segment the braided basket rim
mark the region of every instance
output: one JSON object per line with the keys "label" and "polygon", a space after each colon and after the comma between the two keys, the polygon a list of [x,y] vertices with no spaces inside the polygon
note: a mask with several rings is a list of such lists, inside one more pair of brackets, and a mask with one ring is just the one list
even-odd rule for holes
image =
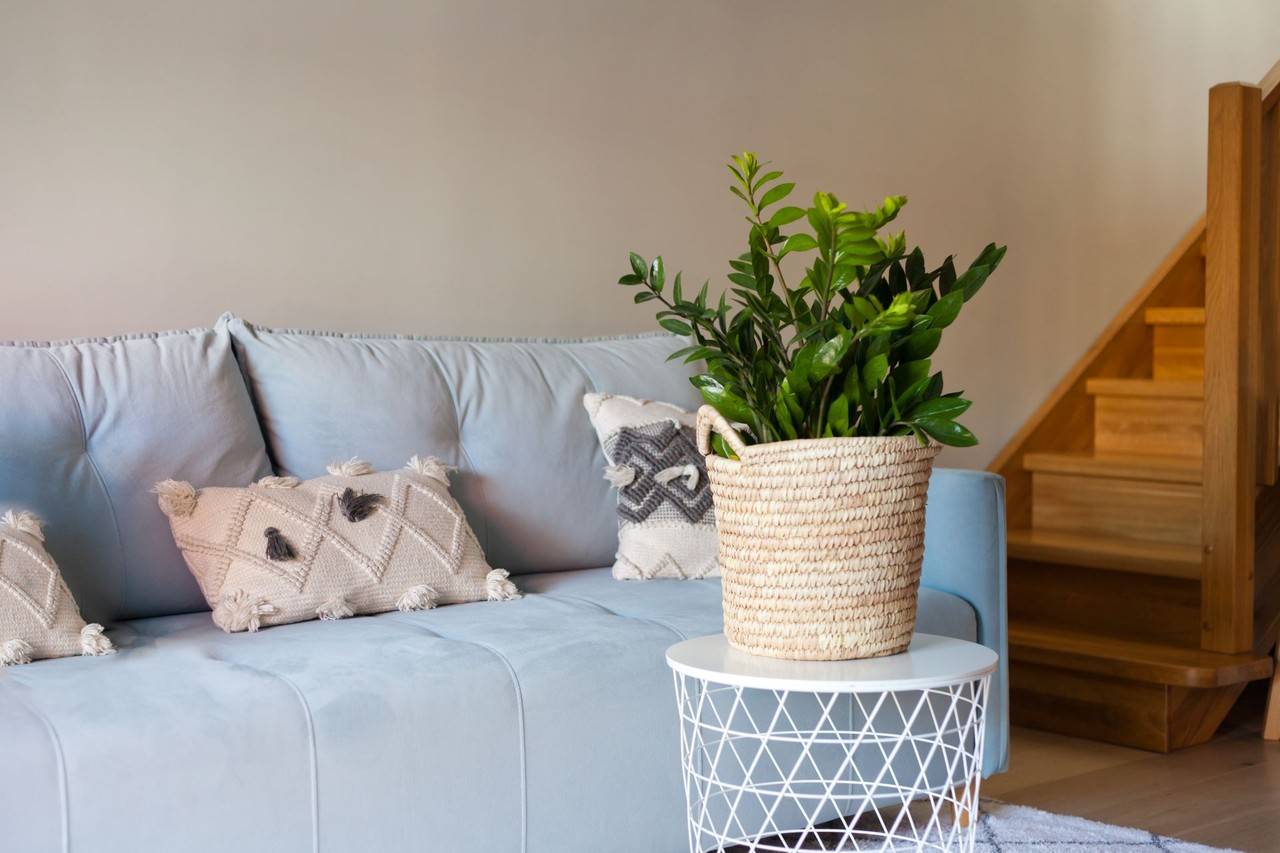
{"label": "braided basket rim", "polygon": [[[941,450],[941,446],[935,442],[921,443],[913,436],[859,436],[794,439],[759,443],[745,446],[745,455],[753,455],[764,452],[784,452],[789,449],[802,450],[819,445],[852,451],[861,451],[873,447],[889,445],[903,445],[903,449],[932,449]],[[725,459],[712,453],[708,458]],[[743,458],[743,454],[739,454],[739,458]]]}

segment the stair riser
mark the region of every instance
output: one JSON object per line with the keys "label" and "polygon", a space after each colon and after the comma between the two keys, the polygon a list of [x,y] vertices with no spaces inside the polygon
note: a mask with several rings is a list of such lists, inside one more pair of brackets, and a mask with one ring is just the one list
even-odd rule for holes
{"label": "stair riser", "polygon": [[1178,688],[1044,666],[1019,660],[1015,650],[1011,664],[1011,717],[1013,724],[1165,753],[1209,740],[1245,685],[1206,689]]}
{"label": "stair riser", "polygon": [[1152,454],[1176,456],[1201,456],[1203,451],[1203,404],[1199,399],[1163,397],[1143,397],[1102,394],[1094,397],[1095,449],[1101,452]]}
{"label": "stair riser", "polygon": [[1013,559],[1008,564],[1008,605],[1010,622],[1060,628],[1139,641],[1186,647],[1198,646],[1200,629],[1200,591],[1198,581]]}
{"label": "stair riser", "polygon": [[1201,489],[1199,485],[1038,472],[1033,475],[1033,526],[1037,528],[1074,531],[1182,544],[1197,545],[1201,542]]}
{"label": "stair riser", "polygon": [[1010,707],[1012,724],[1079,737],[1161,752],[1169,751],[1166,686],[1112,678],[1022,662],[1013,657],[1010,667]]}
{"label": "stair riser", "polygon": [[1202,326],[1174,325],[1159,325],[1154,327],[1153,344],[1153,377],[1157,380],[1181,380],[1204,379],[1204,331]]}

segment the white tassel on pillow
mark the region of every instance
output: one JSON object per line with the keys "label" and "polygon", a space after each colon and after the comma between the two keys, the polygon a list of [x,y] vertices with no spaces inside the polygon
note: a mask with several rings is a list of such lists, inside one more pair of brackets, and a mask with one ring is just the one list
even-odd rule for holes
{"label": "white tassel on pillow", "polygon": [[30,663],[32,659],[33,649],[32,645],[24,639],[16,638],[0,643],[0,666],[20,665]]}
{"label": "white tassel on pillow", "polygon": [[158,481],[153,487],[151,491],[158,496],[158,502],[162,511],[171,518],[190,516],[196,508],[198,496],[196,491],[190,482],[171,480]]}
{"label": "white tassel on pillow", "polygon": [[698,484],[700,474],[696,465],[690,464],[669,467],[660,471],[654,475],[654,480],[659,483],[665,484],[677,479],[684,478],[686,489],[691,492],[695,490]]}
{"label": "white tassel on pillow", "polygon": [[40,519],[34,513],[27,511],[17,511],[10,509],[0,518],[0,524],[14,532],[28,535],[40,542],[44,542],[44,536]]}
{"label": "white tassel on pillow", "polygon": [[80,643],[82,655],[91,656],[101,656],[115,653],[115,648],[110,639],[105,636],[103,626],[96,623],[89,623],[80,631]]}
{"label": "white tassel on pillow", "polygon": [[351,605],[342,597],[336,597],[326,602],[316,609],[317,616],[323,621],[335,621],[353,616],[355,612]]}
{"label": "white tassel on pillow", "polygon": [[409,470],[421,475],[436,479],[447,486],[449,482],[448,474],[449,468],[434,457],[422,457],[414,454],[409,460],[405,467]]}
{"label": "white tassel on pillow", "polygon": [[355,456],[346,461],[331,463],[325,468],[330,475],[344,477],[352,477],[368,475],[374,473],[374,469],[370,463]]}
{"label": "white tassel on pillow", "polygon": [[403,593],[397,601],[397,610],[404,612],[432,609],[437,606],[438,594],[432,587],[425,585],[418,585],[410,588]]}
{"label": "white tassel on pillow", "polygon": [[486,587],[488,600],[495,601],[518,599],[521,595],[514,583],[509,580],[509,572],[502,569],[493,569],[486,575]]}
{"label": "white tassel on pillow", "polygon": [[296,488],[301,482],[298,477],[290,476],[267,476],[258,480],[255,485],[265,488]]}
{"label": "white tassel on pillow", "polygon": [[615,466],[609,466],[604,469],[604,479],[617,488],[622,488],[627,486],[634,482],[636,472],[635,468],[629,465],[617,465]]}
{"label": "white tassel on pillow", "polygon": [[276,607],[263,599],[251,597],[245,590],[237,590],[222,597],[212,613],[213,621],[226,632],[231,633],[244,631],[255,632],[261,627],[261,617],[275,615],[278,611]]}

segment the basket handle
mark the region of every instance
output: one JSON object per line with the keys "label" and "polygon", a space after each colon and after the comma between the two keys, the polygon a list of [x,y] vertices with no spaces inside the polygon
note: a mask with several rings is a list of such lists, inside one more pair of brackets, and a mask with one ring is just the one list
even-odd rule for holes
{"label": "basket handle", "polygon": [[704,456],[709,456],[713,453],[710,443],[710,435],[712,431],[719,433],[736,455],[742,459],[748,447],[730,424],[715,408],[709,405],[703,405],[698,410],[696,420],[696,434],[698,451]]}

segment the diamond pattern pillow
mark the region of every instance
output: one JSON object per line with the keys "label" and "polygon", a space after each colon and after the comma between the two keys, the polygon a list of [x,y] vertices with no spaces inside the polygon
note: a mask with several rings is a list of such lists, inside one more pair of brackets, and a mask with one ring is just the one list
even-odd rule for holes
{"label": "diamond pattern pillow", "polygon": [[114,648],[99,624],[86,624],[56,564],[44,547],[44,535],[40,521],[31,512],[10,510],[0,517],[0,666],[28,663],[33,660],[78,655],[101,655],[113,652]]}
{"label": "diamond pattern pillow", "polygon": [[176,542],[212,609],[214,622],[226,632],[255,631],[260,627],[315,619],[332,620],[360,614],[427,609],[442,604],[520,597],[506,571],[490,568],[456,501],[450,496],[446,469],[437,460],[414,457],[403,470],[378,473],[360,459],[328,466],[329,475],[302,482],[292,477],[267,477],[246,488],[211,487],[197,490],[189,483],[168,480],[154,486]]}
{"label": "diamond pattern pillow", "polygon": [[619,545],[613,570],[614,577],[621,580],[641,580],[655,578],[698,578],[718,575],[717,541],[712,498],[703,460],[694,443],[694,413],[669,404],[616,395],[588,393],[583,401],[600,441],[607,464],[605,476],[618,490]]}

